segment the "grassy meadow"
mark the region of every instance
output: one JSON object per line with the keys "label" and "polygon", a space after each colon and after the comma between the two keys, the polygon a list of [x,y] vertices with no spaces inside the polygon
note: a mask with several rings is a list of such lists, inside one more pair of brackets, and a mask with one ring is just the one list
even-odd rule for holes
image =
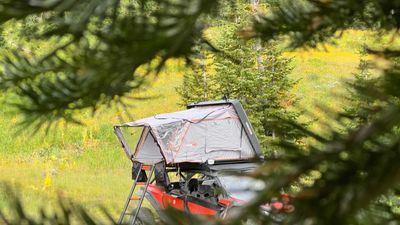
{"label": "grassy meadow", "polygon": [[[34,135],[30,128],[19,135],[15,135],[17,123],[22,118],[11,111],[4,103],[10,95],[0,95],[0,182],[6,182],[18,188],[22,197],[28,207],[33,209],[39,205],[55,202],[58,195],[71,199],[84,205],[90,209],[94,206],[103,205],[116,215],[121,209],[131,184],[130,175],[130,165],[113,133],[113,125],[129,120],[129,115],[122,108],[112,107],[105,107],[100,109],[93,118],[91,112],[84,112],[79,115],[79,119],[84,122],[85,126],[66,124],[60,124],[46,136],[42,130]],[[325,118],[325,114],[314,105],[320,102],[334,109],[343,108],[345,103],[341,96],[345,95],[346,89],[343,83],[350,80],[357,71],[360,56],[358,52],[364,43],[371,43],[375,41],[368,32],[351,30],[336,40],[337,45],[330,45],[313,50],[298,50],[283,53],[285,57],[293,57],[294,70],[290,76],[298,81],[292,91],[299,99],[298,107],[294,110],[306,110],[313,113],[302,116],[302,120],[306,121]],[[132,101],[133,106],[128,109],[133,120],[159,113],[175,111],[184,108],[179,105],[180,99],[175,90],[181,83],[184,72],[184,63],[178,60],[168,62],[167,68],[157,77],[151,78],[154,82],[136,93],[132,93],[132,97],[145,97],[149,99]],[[5,207],[4,202],[5,195],[0,194],[0,207]],[[316,130],[323,129],[311,123],[311,128]]]}

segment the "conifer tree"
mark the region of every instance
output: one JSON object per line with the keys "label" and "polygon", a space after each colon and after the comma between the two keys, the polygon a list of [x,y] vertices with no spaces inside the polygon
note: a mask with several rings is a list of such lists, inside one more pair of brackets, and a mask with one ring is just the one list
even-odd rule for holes
{"label": "conifer tree", "polygon": [[360,124],[368,122],[368,113],[362,109],[367,109],[369,105],[372,104],[373,99],[372,99],[365,95],[361,94],[357,89],[362,86],[367,84],[367,82],[371,80],[372,76],[371,69],[371,62],[367,58],[368,56],[365,48],[360,50],[360,59],[358,67],[358,72],[354,74],[354,79],[349,85],[348,91],[350,94],[349,98],[350,104],[345,108],[345,112],[349,114],[349,116],[355,118],[349,122],[351,122],[350,126],[355,127],[360,125]]}
{"label": "conifer tree", "polygon": [[194,102],[206,101],[212,99],[218,98],[216,88],[217,90],[217,85],[210,71],[206,69],[210,68],[214,57],[208,51],[202,50],[200,46],[195,49],[197,49],[197,53],[195,58],[193,58],[191,66],[187,71],[184,76],[182,85],[177,88],[177,92],[182,96],[183,104],[184,105]]}
{"label": "conifer tree", "polygon": [[[347,117],[351,118],[347,127],[357,128],[363,124],[369,124],[374,118],[374,114],[370,110],[377,110],[387,104],[376,98],[363,94],[363,91],[373,87],[381,89],[384,81],[374,74],[374,67],[372,62],[368,58],[368,57],[365,45],[360,51],[360,59],[358,67],[358,72],[354,74],[354,80],[349,84],[350,102],[345,109],[345,113],[347,113]],[[365,210],[360,213],[361,222],[370,223],[370,221],[378,221],[383,217],[381,216],[377,218],[372,215],[387,215],[383,218],[397,218],[400,217],[400,194],[393,190],[390,190],[376,200]],[[399,134],[399,127],[394,127],[391,132],[394,134]],[[399,98],[397,97],[391,96],[393,103],[399,102]],[[396,59],[393,63],[397,63]]]}
{"label": "conifer tree", "polygon": [[296,120],[298,114],[289,110],[297,99],[289,92],[295,82],[288,77],[292,69],[290,65],[291,59],[282,57],[276,42],[261,43],[257,40],[243,40],[238,34],[243,27],[248,25],[254,9],[249,1],[238,1],[236,5],[227,4],[222,10],[221,17],[210,29],[210,38],[217,48],[225,53],[214,53],[213,63],[205,65],[207,72],[206,77],[208,86],[213,86],[206,91],[202,84],[204,75],[202,70],[197,69],[201,64],[195,64],[192,73],[187,74],[179,91],[185,103],[203,100],[221,99],[225,97],[240,100],[246,109],[262,144],[267,151],[273,150],[269,142],[276,137],[294,141],[301,137],[300,133],[279,122],[279,119]]}

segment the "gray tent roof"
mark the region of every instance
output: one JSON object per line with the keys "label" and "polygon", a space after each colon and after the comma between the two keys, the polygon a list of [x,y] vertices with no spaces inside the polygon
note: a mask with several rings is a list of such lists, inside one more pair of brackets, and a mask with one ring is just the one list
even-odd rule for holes
{"label": "gray tent roof", "polygon": [[161,114],[139,120],[133,122],[129,122],[122,125],[123,126],[149,126],[155,128],[162,126],[166,124],[180,122],[189,122],[193,123],[200,122],[205,119],[209,120],[212,119],[233,118],[233,117],[237,118],[237,115],[234,110],[232,106],[228,105],[222,105],[218,106],[213,106],[197,108],[192,108],[187,110],[169,113]]}
{"label": "gray tent roof", "polygon": [[201,163],[210,160],[241,160],[254,158],[257,156],[257,152],[252,145],[245,129],[250,127],[243,125],[233,105],[229,104],[221,104],[217,105],[197,107],[182,111],[157,115],[143,119],[119,125],[116,130],[117,134],[124,146],[126,146],[124,138],[121,133],[118,134],[119,127],[145,127],[138,143],[135,149],[126,149],[128,156],[133,157],[134,160],[144,163],[151,164],[164,160],[168,163],[195,162]]}

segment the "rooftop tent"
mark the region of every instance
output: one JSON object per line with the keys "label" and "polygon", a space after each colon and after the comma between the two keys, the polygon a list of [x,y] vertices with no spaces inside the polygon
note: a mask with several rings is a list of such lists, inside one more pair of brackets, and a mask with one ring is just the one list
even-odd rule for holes
{"label": "rooftop tent", "polygon": [[232,160],[246,160],[255,158],[260,155],[260,149],[257,139],[244,111],[239,102],[235,101],[227,101],[200,103],[194,105],[190,105],[188,110],[158,115],[140,120],[119,125],[115,127],[115,131],[124,148],[126,155],[132,160],[147,164],[154,164],[161,161],[165,161],[168,164],[188,162],[203,163],[209,160],[221,161]]}
{"label": "rooftop tent", "polygon": [[146,164],[154,164],[163,161],[163,157],[161,153],[161,151],[154,137],[149,130],[150,129],[145,129],[143,135],[143,137],[138,144],[137,150],[135,151],[134,156],[135,160]]}

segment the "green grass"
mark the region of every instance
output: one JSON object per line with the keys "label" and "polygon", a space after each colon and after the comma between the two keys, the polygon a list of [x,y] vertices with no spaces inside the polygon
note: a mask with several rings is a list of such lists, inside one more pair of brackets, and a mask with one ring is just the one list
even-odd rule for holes
{"label": "green grass", "polygon": [[[339,38],[333,39],[333,44],[322,45],[315,49],[307,50],[301,49],[291,52],[285,52],[283,56],[294,57],[293,65],[294,69],[291,75],[291,78],[298,81],[292,91],[299,99],[296,110],[305,111],[300,118],[303,122],[308,121],[314,121],[309,127],[317,132],[324,133],[324,127],[320,124],[325,122],[330,123],[330,118],[326,113],[326,108],[335,111],[339,111],[344,109],[348,103],[345,98],[348,97],[348,83],[354,79],[354,74],[358,73],[358,66],[360,59],[360,52],[365,45],[373,47],[381,47],[386,45],[390,40],[390,36],[386,35],[377,40],[375,33],[367,31],[352,30],[348,30]],[[369,54],[366,58],[371,59],[378,63],[378,67],[382,68],[385,66],[385,62]],[[392,46],[400,46],[400,43],[392,43]],[[380,68],[373,72],[380,73]]]}
{"label": "green grass", "polygon": [[[21,118],[9,112],[5,105],[0,110],[0,181],[11,184],[19,189],[28,209],[34,209],[45,203],[55,203],[57,196],[61,195],[80,203],[91,209],[95,206],[104,205],[116,215],[122,207],[131,184],[130,176],[130,162],[125,156],[122,149],[113,132],[113,125],[129,121],[128,113],[120,108],[101,108],[93,118],[89,112],[82,113],[79,117],[86,125],[80,126],[68,124],[61,124],[46,136],[42,130],[33,136],[30,129],[15,137],[16,125]],[[179,110],[179,97],[174,90],[180,83],[182,79],[182,63],[178,61],[171,61],[165,71],[160,74],[158,78],[150,78],[155,82],[140,93],[132,93],[132,96],[149,97],[151,99],[128,102],[135,107],[130,108],[129,113],[134,119],[150,116],[154,114]],[[4,198],[4,194],[0,193],[0,199]],[[0,207],[4,207],[4,203],[0,202]]]}
{"label": "green grass", "polygon": [[[54,202],[58,194],[81,203],[91,209],[95,206],[100,205],[107,206],[116,216],[122,206],[131,184],[130,175],[130,165],[113,133],[113,125],[124,122],[129,120],[128,113],[120,108],[102,108],[93,118],[89,112],[84,112],[78,117],[87,125],[81,126],[60,124],[57,129],[53,129],[50,134],[46,135],[42,132],[32,135],[30,129],[18,136],[14,135],[16,123],[20,120],[20,116],[14,114],[3,104],[0,108],[0,180],[20,187],[23,199],[28,207],[33,209],[43,203]],[[315,119],[322,120],[326,117],[321,110],[314,106],[317,101],[335,109],[343,108],[343,101],[339,96],[345,94],[345,88],[342,82],[350,79],[357,70],[359,59],[358,51],[364,42],[374,43],[370,33],[359,31],[350,31],[337,40],[337,45],[326,46],[329,51],[322,50],[286,52],[285,56],[294,56],[294,69],[291,77],[299,81],[292,90],[294,94],[299,97],[299,108],[311,111],[313,115],[304,115],[301,119],[306,121]],[[183,63],[178,60],[169,62],[167,69],[156,78],[152,86],[148,86],[139,93],[131,93],[136,97],[150,97],[150,99],[132,102],[133,106],[128,110],[133,119],[138,119],[160,113],[175,111],[181,109],[180,99],[174,89],[182,83]],[[5,196],[0,193],[0,207],[5,207],[1,200]],[[312,125],[312,129],[321,130],[317,125]],[[0,96],[3,99],[9,96]]]}

